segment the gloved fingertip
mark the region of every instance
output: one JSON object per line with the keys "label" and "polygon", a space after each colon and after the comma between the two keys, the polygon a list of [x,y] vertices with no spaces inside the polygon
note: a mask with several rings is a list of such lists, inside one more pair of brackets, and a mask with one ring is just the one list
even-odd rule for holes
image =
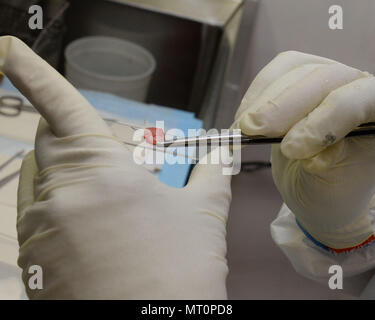
{"label": "gloved fingertip", "polygon": [[300,136],[296,136],[287,134],[281,143],[281,151],[286,158],[297,160],[307,159],[314,156],[323,150],[326,146],[317,142],[314,138],[302,135]]}
{"label": "gloved fingertip", "polygon": [[250,111],[252,112],[248,112],[244,113],[238,121],[239,127],[244,135],[266,135],[267,131],[266,129],[267,127],[263,119],[263,117],[261,113]]}
{"label": "gloved fingertip", "polygon": [[282,153],[286,158],[291,159],[303,159],[308,157],[309,153],[306,147],[306,144],[302,143],[297,139],[289,138],[287,135],[282,141],[280,147]]}
{"label": "gloved fingertip", "polygon": [[293,127],[284,137],[281,143],[281,150],[285,157],[292,159],[298,160],[305,159],[309,158],[317,154],[327,147],[327,146],[333,142],[331,141],[323,143],[320,132],[314,129],[309,126],[307,118],[304,118]]}

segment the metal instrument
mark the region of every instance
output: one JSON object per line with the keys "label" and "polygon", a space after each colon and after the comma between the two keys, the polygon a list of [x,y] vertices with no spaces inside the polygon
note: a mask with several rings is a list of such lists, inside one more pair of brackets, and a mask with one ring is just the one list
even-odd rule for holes
{"label": "metal instrument", "polygon": [[[19,175],[20,170],[17,170],[0,179],[0,188],[1,188],[7,184],[12,180]],[[6,167],[12,162],[16,159],[23,156],[24,152],[24,150],[19,150],[10,158],[0,165],[0,171],[4,169]]]}
{"label": "metal instrument", "polygon": [[0,97],[0,115],[10,117],[15,117],[19,115],[20,115],[23,105],[23,99],[17,96],[9,95],[5,95]]}
{"label": "metal instrument", "polygon": [[[248,136],[243,134],[237,133],[229,133],[227,134],[209,135],[203,136],[189,137],[181,139],[176,139],[163,141],[156,143],[157,147],[163,147],[167,148],[171,146],[176,147],[186,147],[197,146],[200,144],[214,145],[225,144],[235,145],[236,143],[243,145],[266,144],[271,144],[280,143],[284,136],[278,137],[252,136]],[[375,135],[375,121],[370,123],[362,124],[357,128],[347,134],[346,137],[366,136],[371,135]]]}

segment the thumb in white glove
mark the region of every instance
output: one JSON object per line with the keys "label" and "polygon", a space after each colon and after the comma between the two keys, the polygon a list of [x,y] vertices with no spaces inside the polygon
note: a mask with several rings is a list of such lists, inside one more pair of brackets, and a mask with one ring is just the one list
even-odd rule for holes
{"label": "thumb in white glove", "polygon": [[[196,165],[186,188],[175,189],[162,184],[155,177],[133,162],[132,156],[122,143],[112,136],[110,130],[84,98],[62,77],[18,39],[4,36],[0,41],[0,68],[43,115],[36,137],[35,154],[29,154],[22,164],[18,195],[18,215],[17,224],[20,253],[18,262],[23,271],[23,277],[29,298],[70,298],[173,299],[226,299],[225,281],[227,273],[225,228],[231,196],[229,176],[222,175],[220,165]],[[27,271],[30,265],[39,265],[43,268],[44,286],[43,290],[30,290],[27,285],[29,275]]]}

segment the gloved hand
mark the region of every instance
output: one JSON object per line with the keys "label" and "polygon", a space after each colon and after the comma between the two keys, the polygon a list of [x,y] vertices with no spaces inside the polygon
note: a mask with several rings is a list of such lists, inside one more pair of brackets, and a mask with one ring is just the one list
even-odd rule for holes
{"label": "gloved hand", "polygon": [[[226,299],[225,281],[228,269],[226,259],[226,221],[231,198],[230,185],[230,176],[222,175],[221,166],[197,164],[186,187],[175,189],[162,184],[157,178],[133,162],[132,155],[111,133],[108,127],[91,106],[66,80],[18,39],[11,37],[1,37],[0,42],[0,68],[40,112],[42,116],[36,137],[35,152],[28,155],[24,160],[21,171],[18,194],[18,215],[17,226],[20,249],[18,262],[23,271],[23,278],[29,298],[58,298],[185,299]],[[42,266],[44,288],[40,290],[30,290],[27,284],[29,277],[28,270],[31,265]]]}
{"label": "gloved hand", "polygon": [[[243,133],[251,135],[262,135],[274,137],[286,134],[281,144],[272,146],[272,171],[275,183],[286,204],[295,216],[302,230],[317,244],[329,251],[349,251],[357,246],[362,246],[374,239],[372,226],[369,217],[370,202],[375,190],[375,137],[342,138],[350,131],[363,123],[375,121],[375,78],[369,74],[328,59],[302,53],[290,51],[281,53],[258,74],[248,90],[235,117],[234,127],[242,129]],[[295,246],[290,241],[287,245],[291,248]],[[327,275],[328,269],[323,269]]]}

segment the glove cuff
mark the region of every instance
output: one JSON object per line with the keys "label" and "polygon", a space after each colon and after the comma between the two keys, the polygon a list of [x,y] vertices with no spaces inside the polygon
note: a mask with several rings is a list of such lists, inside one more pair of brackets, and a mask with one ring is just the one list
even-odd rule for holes
{"label": "glove cuff", "polygon": [[314,244],[323,249],[329,252],[336,253],[346,253],[363,247],[367,246],[375,241],[375,236],[372,231],[370,223],[368,224],[369,228],[363,234],[365,235],[365,240],[355,242],[355,244],[351,245],[347,245],[347,239],[345,242],[346,246],[332,245],[325,244],[309,233],[301,224],[296,217],[296,223],[297,225],[305,235],[307,238],[311,240]]}

